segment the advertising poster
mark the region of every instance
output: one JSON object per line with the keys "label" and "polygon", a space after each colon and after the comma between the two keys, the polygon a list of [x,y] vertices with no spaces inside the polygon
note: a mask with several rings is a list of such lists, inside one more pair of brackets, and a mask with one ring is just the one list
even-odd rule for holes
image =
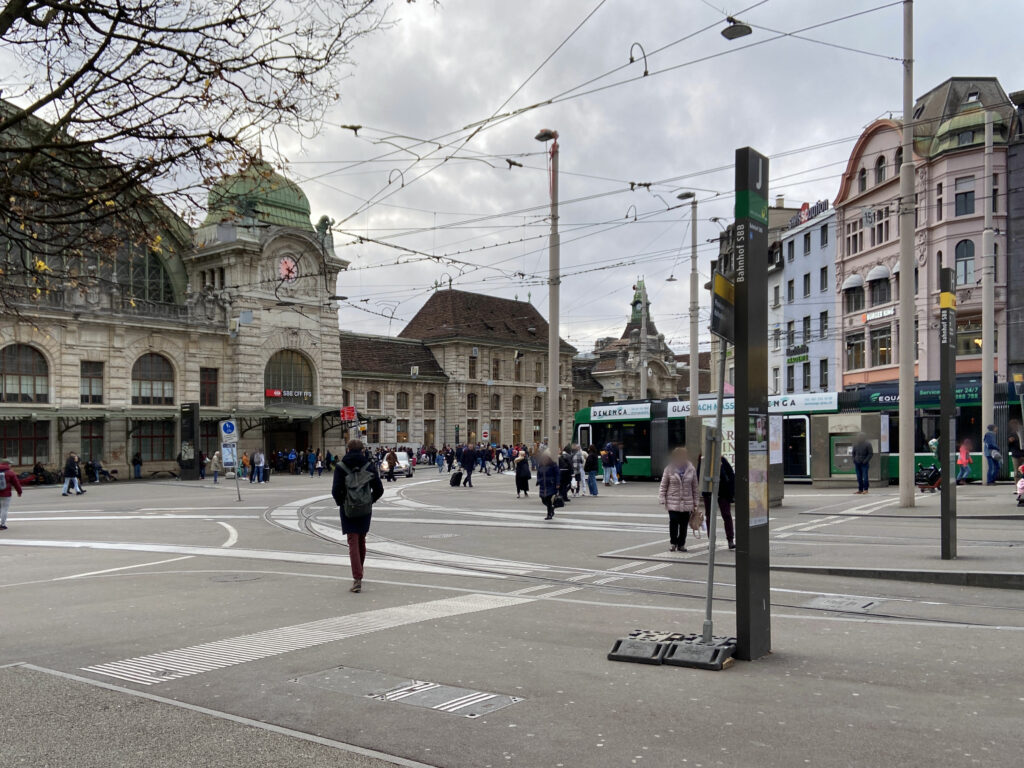
{"label": "advertising poster", "polygon": [[[735,421],[733,416],[722,418],[722,444],[721,446],[722,456],[735,468]],[[706,429],[713,429],[715,426],[716,418],[703,418],[703,424]]]}
{"label": "advertising poster", "polygon": [[221,452],[223,465],[225,469],[234,468],[237,464],[237,444],[232,442],[233,443],[222,443],[222,450]]}
{"label": "advertising poster", "polygon": [[781,464],[783,461],[783,417],[780,415],[770,415],[769,446],[769,464]]}
{"label": "advertising poster", "polygon": [[880,424],[879,451],[882,453],[890,453],[890,431],[889,414],[884,413],[880,415]]}
{"label": "advertising poster", "polygon": [[751,453],[749,457],[750,467],[749,490],[749,527],[768,525],[769,495],[768,455],[764,453],[760,454]]}
{"label": "advertising poster", "polygon": [[752,412],[749,415],[749,452],[756,452],[767,453],[768,449],[768,418],[767,414]]}

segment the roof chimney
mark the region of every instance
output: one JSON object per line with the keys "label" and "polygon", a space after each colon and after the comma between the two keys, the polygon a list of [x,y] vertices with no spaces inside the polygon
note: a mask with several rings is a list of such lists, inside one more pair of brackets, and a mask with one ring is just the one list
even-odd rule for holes
{"label": "roof chimney", "polygon": [[785,200],[783,195],[777,195],[775,205],[776,208],[785,208]]}

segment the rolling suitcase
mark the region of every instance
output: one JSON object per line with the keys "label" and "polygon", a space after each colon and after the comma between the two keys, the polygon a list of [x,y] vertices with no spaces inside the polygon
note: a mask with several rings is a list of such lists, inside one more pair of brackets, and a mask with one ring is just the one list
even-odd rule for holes
{"label": "rolling suitcase", "polygon": [[449,482],[451,487],[459,487],[462,482],[463,478],[463,473],[461,470],[457,470],[452,473]]}

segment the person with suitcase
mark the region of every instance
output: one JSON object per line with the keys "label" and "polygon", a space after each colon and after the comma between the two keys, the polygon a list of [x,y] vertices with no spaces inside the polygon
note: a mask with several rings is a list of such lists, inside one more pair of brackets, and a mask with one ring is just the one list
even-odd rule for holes
{"label": "person with suitcase", "polygon": [[466,445],[463,449],[461,454],[460,461],[461,466],[465,474],[465,478],[462,482],[462,486],[472,488],[472,475],[474,471],[475,465],[478,459],[478,454],[471,445]]}
{"label": "person with suitcase", "polygon": [[362,441],[354,439],[347,444],[347,453],[337,465],[332,488],[332,495],[339,507],[342,529],[347,538],[353,582],[350,592],[361,593],[366,553],[366,537],[370,528],[373,504],[383,496],[384,489],[379,472],[371,456],[366,453]]}

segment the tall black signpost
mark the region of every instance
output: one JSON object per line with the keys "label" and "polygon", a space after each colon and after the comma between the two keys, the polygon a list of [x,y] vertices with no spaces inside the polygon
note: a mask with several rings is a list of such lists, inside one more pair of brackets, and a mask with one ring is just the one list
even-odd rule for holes
{"label": "tall black signpost", "polygon": [[751,660],[762,657],[771,651],[768,514],[769,502],[767,304],[769,160],[750,148],[736,150],[735,200],[735,346],[736,582],[737,658]]}
{"label": "tall black signpost", "polygon": [[956,370],[956,290],[954,269],[942,268],[940,272],[939,320],[940,390],[940,406],[939,453],[942,473],[940,506],[941,524],[941,559],[955,559],[957,555],[955,463],[953,459],[956,442],[955,428],[956,422],[955,384]]}
{"label": "tall black signpost", "polygon": [[199,403],[183,403],[180,407],[180,439],[179,454],[181,458],[180,476],[181,480],[199,480],[199,471],[200,449],[199,447],[200,427],[199,421],[200,409]]}

